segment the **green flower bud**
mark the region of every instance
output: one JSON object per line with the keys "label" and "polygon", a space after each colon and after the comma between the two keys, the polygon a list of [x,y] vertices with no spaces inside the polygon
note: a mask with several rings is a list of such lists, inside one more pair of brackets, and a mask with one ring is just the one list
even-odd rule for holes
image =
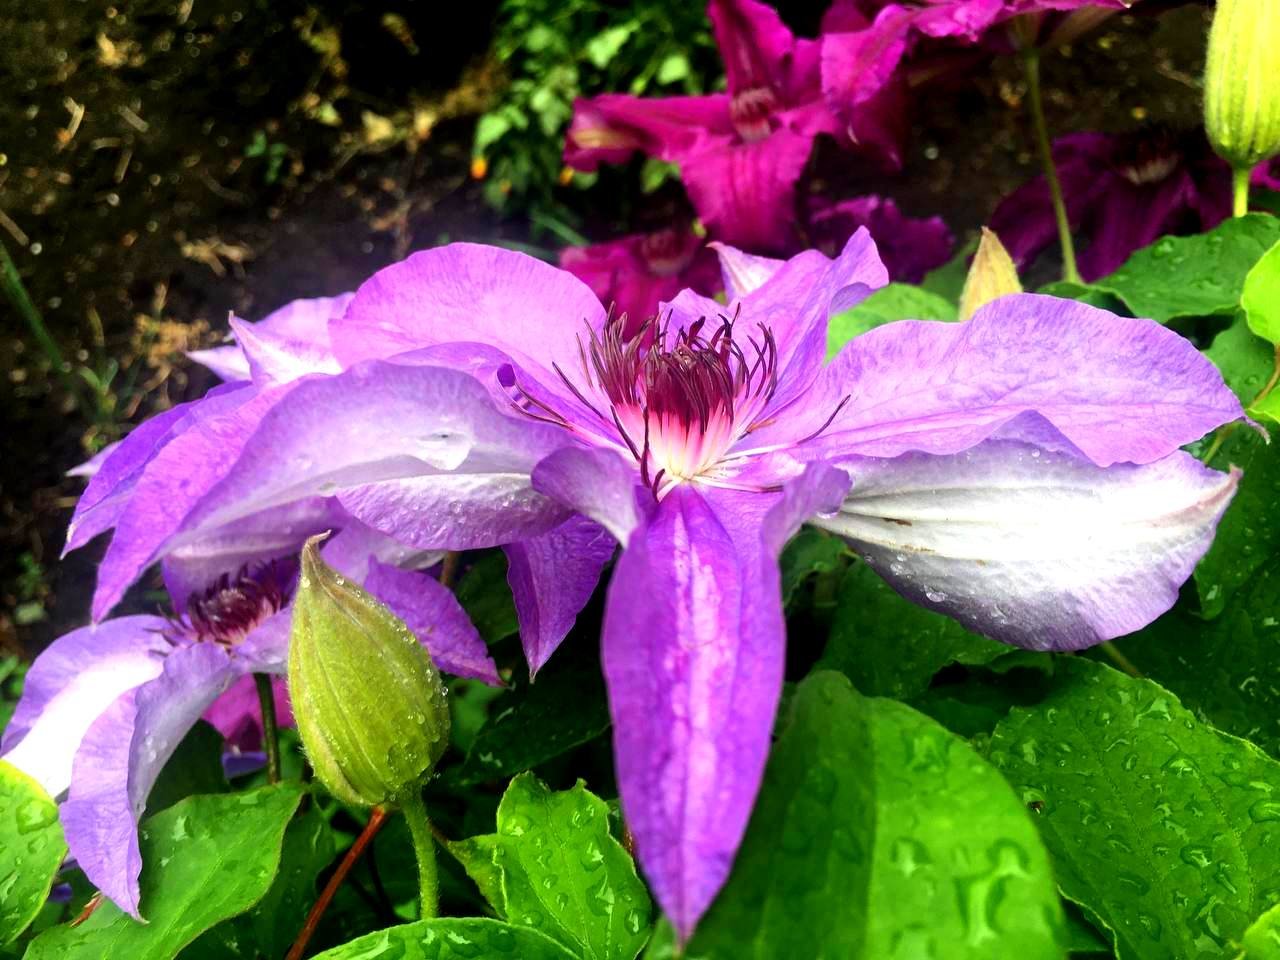
{"label": "green flower bud", "polygon": [[320,536],[307,541],[301,555],[301,579],[294,601],[288,668],[289,689],[298,730],[317,777],[336,797],[353,804],[373,806],[402,799],[426,780],[446,747],[451,723],[443,683],[427,652],[402,621],[370,595],[325,564],[319,553]]}
{"label": "green flower bud", "polygon": [[1205,83],[1205,114],[1207,131],[1216,151],[1238,170],[1249,169],[1280,152],[1280,4],[1273,0],[1218,0],[1209,38]]}
{"label": "green flower bud", "polygon": [[958,315],[959,320],[967,320],[983,306],[1001,297],[1022,292],[1016,268],[1009,254],[995,233],[983,226],[981,240],[967,275],[959,304]]}

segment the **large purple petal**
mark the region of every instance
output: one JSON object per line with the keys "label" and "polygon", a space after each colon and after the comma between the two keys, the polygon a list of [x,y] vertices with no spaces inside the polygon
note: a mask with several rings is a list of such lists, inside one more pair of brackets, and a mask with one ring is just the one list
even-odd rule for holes
{"label": "large purple petal", "polygon": [[505,416],[492,406],[487,389],[469,375],[436,367],[415,367],[372,361],[331,377],[310,378],[264,392],[230,417],[201,425],[174,441],[147,470],[132,508],[121,522],[100,571],[94,616],[103,616],[137,575],[156,559],[230,522],[313,496],[337,495],[357,518],[410,545],[429,548],[494,544],[548,529],[563,519],[563,512],[528,490],[528,473],[539,459],[568,440],[560,429]]}
{"label": "large purple petal", "polygon": [[428,574],[404,570],[373,560],[364,583],[366,589],[395,613],[426,648],[439,668],[447,672],[497,685],[501,683],[496,667],[481,637],[452,592]]}
{"label": "large purple petal", "polygon": [[644,507],[653,497],[641,484],[636,462],[610,449],[575,447],[561,449],[543,460],[533,469],[532,480],[534,489],[595,521],[605,528],[619,542],[625,545],[632,533],[644,519]]}
{"label": "large purple petal", "polygon": [[73,758],[86,732],[100,715],[122,694],[155,678],[162,670],[163,656],[170,647],[160,634],[167,623],[161,617],[131,616],[75,630],[58,638],[36,659],[25,677],[23,692],[0,742],[6,760],[35,778],[53,797],[62,793],[71,783]]}
{"label": "large purple petal", "polygon": [[615,553],[616,541],[602,526],[583,516],[574,516],[547,533],[507,545],[504,549],[508,560],[508,580],[516,605],[521,639],[531,675],[536,674],[570,631],[579,613],[593,594],[604,567]]}
{"label": "large purple petal", "polygon": [[726,879],[743,834],[763,770],[783,674],[785,635],[776,557],[784,541],[804,517],[838,503],[849,481],[840,471],[813,467],[783,494],[747,494],[682,486],[672,491],[633,534],[618,563],[609,590],[604,628],[603,659],[613,718],[616,765],[624,815],[636,840],[638,856],[658,900],[683,939],[687,937]]}
{"label": "large purple petal", "polygon": [[344,316],[330,324],[334,352],[346,365],[370,358],[382,358],[443,343],[472,342],[497,347],[545,383],[558,382],[550,364],[557,362],[566,367],[578,358],[578,337],[604,323],[605,312],[592,290],[573,275],[527,255],[501,248],[467,243],[458,243],[417,253],[376,273],[358,289]]}
{"label": "large purple petal", "polygon": [[217,644],[198,643],[176,650],[165,659],[163,671],[157,678],[117,699],[89,730],[76,754],[70,794],[59,811],[69,849],[90,882],[125,912],[140,920],[138,878],[142,865],[136,829],[152,785],[184,735],[234,679],[238,671],[229,655]]}
{"label": "large purple petal", "polygon": [[295,350],[320,356],[329,353],[328,322],[342,314],[353,294],[345,293],[335,297],[301,299],[290,302],[256,323],[236,321],[237,345],[188,352],[188,356],[227,381],[249,380],[251,376],[252,357],[242,334],[255,341],[261,337],[271,344],[291,344]]}
{"label": "large purple petal", "polygon": [[717,238],[733,245],[759,252],[781,251],[794,246],[796,237],[794,187],[807,163],[813,138],[783,128],[756,142],[728,142],[692,153],[681,165],[681,176],[695,209]]}
{"label": "large purple petal", "polygon": [[911,450],[942,454],[964,451],[1015,419],[1032,413],[1046,419],[1085,455],[1101,467],[1120,462],[1147,463],[1164,457],[1222,424],[1242,418],[1244,412],[1214,366],[1185,339],[1151,321],[1121,317],[1081,303],[1025,293],[1004,297],[986,306],[965,323],[905,321],[882,326],[852,340],[830,364],[805,402],[804,415],[755,434],[754,442],[763,446],[820,425],[844,396],[849,399],[821,437],[805,445],[803,456],[835,459],[853,454],[890,458]]}
{"label": "large purple petal", "polygon": [[1181,451],[1144,466],[1124,464],[1101,468],[1078,456],[1018,441],[990,440],[958,455],[938,456],[918,453],[846,464],[855,484],[838,515],[812,521],[847,538],[872,566],[909,600],[950,615],[971,629],[1009,643],[1040,650],[1077,650],[1139,629],[1173,606],[1181,587],[1211,543],[1216,525],[1236,489],[1238,472],[1216,473]]}

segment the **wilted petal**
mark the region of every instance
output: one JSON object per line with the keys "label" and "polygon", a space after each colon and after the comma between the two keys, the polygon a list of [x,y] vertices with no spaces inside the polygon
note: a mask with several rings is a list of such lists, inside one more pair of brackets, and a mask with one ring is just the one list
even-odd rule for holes
{"label": "wilted petal", "polygon": [[93,723],[76,754],[70,795],[59,811],[69,849],[90,882],[121,909],[140,919],[138,877],[142,866],[136,829],[152,785],[179,742],[237,674],[231,659],[220,646],[210,643],[197,643],[174,651],[165,660],[161,675],[118,699]]}
{"label": "wilted petal", "polygon": [[504,549],[508,560],[508,582],[512,591],[520,624],[520,635],[531,675],[536,674],[572,628],[577,616],[594,592],[604,567],[615,553],[616,541],[602,526],[582,516],[574,516],[547,533],[507,545]]}
{"label": "wilted petal", "polygon": [[621,555],[609,587],[602,653],[614,724],[614,748],[624,816],[636,840],[638,856],[658,900],[682,937],[687,937],[726,879],[759,787],[783,675],[785,636],[776,556],[786,538],[807,515],[836,505],[848,486],[847,475],[820,467],[812,468],[783,494],[746,494],[677,486],[650,514]]}
{"label": "wilted petal", "polygon": [[437,666],[443,671],[497,685],[501,682],[494,664],[481,637],[452,592],[428,574],[400,569],[374,560],[364,583],[366,590],[392,610],[427,649]]}
{"label": "wilted petal", "polygon": [[1174,605],[1180,587],[1210,545],[1216,525],[1236,489],[1239,474],[1212,471],[1182,451],[1143,466],[1124,464],[1101,468],[1080,457],[1017,441],[991,440],[957,455],[907,454],[895,459],[846,462],[855,483],[838,516],[812,521],[848,539],[868,562],[908,599],[955,618],[971,629],[1009,643],[1040,650],[1075,650],[1140,629]]}
{"label": "wilted petal", "polygon": [[[1152,321],[1120,317],[1079,302],[1023,293],[992,302],[964,323],[904,321],[879,327],[852,340],[828,366],[796,417],[778,428],[797,433],[817,427],[842,396],[850,398],[825,433],[804,447],[803,455],[837,459],[844,455],[895,456],[905,452],[957,453],[990,436],[1003,425],[1030,414],[1043,417],[1099,467],[1118,462],[1146,463],[1162,458],[1222,424],[1243,417],[1243,410],[1215,367],[1185,339]],[[754,437],[760,445],[778,437],[767,428]]]}
{"label": "wilted petal", "polygon": [[131,616],[75,630],[58,638],[35,660],[25,678],[22,695],[3,734],[4,759],[28,773],[54,797],[62,793],[71,783],[73,759],[86,732],[98,717],[121,695],[159,675],[169,645],[160,634],[167,623],[161,617]]}

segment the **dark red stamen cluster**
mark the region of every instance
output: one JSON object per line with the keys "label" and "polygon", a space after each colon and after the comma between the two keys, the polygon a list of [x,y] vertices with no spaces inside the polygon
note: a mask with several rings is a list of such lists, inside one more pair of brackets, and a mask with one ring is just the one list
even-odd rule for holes
{"label": "dark red stamen cluster", "polygon": [[1157,124],[1131,134],[1119,143],[1114,162],[1121,175],[1137,186],[1163,181],[1175,171],[1184,155],[1188,155],[1191,148],[1190,137],[1162,124]]}
{"label": "dark red stamen cluster", "polygon": [[174,629],[189,638],[203,642],[213,642],[230,647],[236,645],[255,627],[267,618],[283,609],[292,594],[297,572],[296,560],[276,560],[251,568],[247,564],[234,575],[224,574],[205,590],[190,595],[183,616],[170,618]]}
{"label": "dark red stamen cluster", "polygon": [[766,138],[772,131],[771,119],[777,109],[778,101],[774,91],[768,87],[760,86],[741,91],[733,95],[729,107],[731,124],[744,141],[753,142]]}

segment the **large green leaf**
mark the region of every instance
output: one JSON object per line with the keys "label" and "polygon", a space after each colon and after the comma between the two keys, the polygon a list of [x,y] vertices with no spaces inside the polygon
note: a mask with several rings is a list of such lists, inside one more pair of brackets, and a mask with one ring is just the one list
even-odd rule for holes
{"label": "large green leaf", "polygon": [[1280,960],[1280,906],[1272,908],[1265,913],[1246,930],[1242,943],[1244,950],[1239,960]]}
{"label": "large green leaf", "polygon": [[439,918],[397,926],[367,935],[318,955],[312,960],[501,960],[573,960],[573,955],[553,940],[530,928],[513,926],[499,921],[481,918]]}
{"label": "large green leaf", "polygon": [[1037,292],[1056,297],[1075,300],[1123,315],[1126,313],[1125,304],[1115,295],[1105,290],[1090,284],[1064,280],[1058,280],[1050,283],[1040,288]]}
{"label": "large green leaf", "polygon": [[490,707],[490,718],[478,732],[463,764],[449,775],[451,782],[465,785],[505,778],[530,769],[602,734],[610,724],[602,677],[598,664],[592,659],[573,659],[562,650],[537,676],[536,681],[524,683],[494,700]]}
{"label": "large green leaf", "polygon": [[[763,787],[729,881],[689,943],[687,960],[810,958],[877,960],[889,957],[928,957],[934,960],[1035,960],[1061,957],[1062,914],[1046,854],[1029,817],[1006,782],[968,744],[899,702],[862,697],[841,674],[819,671],[800,683],[789,723],[770,756]],[[652,957],[666,953],[660,938]]]}
{"label": "large green leaf", "polygon": [[12,941],[31,923],[46,901],[54,877],[67,851],[59,821],[56,804],[36,781],[6,761],[0,760],[0,945]]}
{"label": "large green leaf", "polygon": [[258,903],[246,913],[219,924],[204,934],[181,953],[181,960],[225,960],[229,957],[274,960],[283,957],[301,929],[307,915],[317,896],[316,884],[318,875],[333,859],[335,852],[334,835],[325,816],[314,804],[307,812],[291,821],[285,831],[278,870],[270,888]]}
{"label": "large green leaf", "polygon": [[1224,731],[1253,741],[1274,756],[1280,758],[1280,571],[1273,556],[1234,596],[1220,617],[1208,622],[1177,607],[1138,634],[1117,642],[1123,652],[1143,673],[1170,689],[1198,716]]}
{"label": "large green leaf", "polygon": [[1267,441],[1246,426],[1234,430],[1213,461],[1215,465],[1231,464],[1244,470],[1238,490],[1218,527],[1213,545],[1197,567],[1194,576],[1204,616],[1211,618],[1221,615],[1230,598],[1271,556],[1280,551],[1280,513],[1275,509],[1280,500],[1280,444]]}
{"label": "large green leaf", "polygon": [[892,283],[873,293],[858,305],[831,318],[828,325],[828,357],[834,356],[849,340],[876,327],[899,320],[910,319],[955,321],[957,314],[955,305],[935,293],[909,284]]}
{"label": "large green leaf", "polygon": [[1271,373],[1274,365],[1274,351],[1267,342],[1259,338],[1251,331],[1243,313],[1238,313],[1232,324],[1215,337],[1212,344],[1204,353],[1218,368],[1228,386],[1233,390],[1243,405],[1249,405],[1262,389]]}
{"label": "large green leaf", "polygon": [[633,960],[648,938],[652,903],[628,853],[610,832],[607,805],[579,784],[570,790],[553,792],[530,774],[513,779],[499,805],[496,833],[451,846],[483,891],[492,891],[494,874],[483,858],[489,852],[500,883],[500,899],[492,903],[496,911],[515,923],[540,930],[583,960]]}
{"label": "large green leaf", "polygon": [[169,960],[207,929],[254,906],[271,887],[279,862],[284,831],[303,793],[296,785],[280,785],[241,793],[187,798],[144,822],[140,832],[143,867],[141,878],[141,912],[147,923],[139,923],[110,903],[104,903],[79,927],[60,926],[47,931],[32,941],[25,960]]}
{"label": "large green leaf", "polygon": [[1247,274],[1268,249],[1280,239],[1280,219],[1266,214],[1251,214],[1245,217],[1229,219],[1210,232],[1184,237],[1164,237],[1151,246],[1138,251],[1116,272],[1093,284],[1094,288],[1118,295],[1136,316],[1152,318],[1163,323],[1177,318],[1231,315],[1237,309]]}
{"label": "large green leaf", "polygon": [[1151,681],[1134,679],[1095,662],[1072,657],[1058,667],[1053,692],[1037,707],[1015,710],[996,729],[991,742],[991,757],[1035,811],[1063,892],[1112,930],[1120,960],[1234,957],[1238,941],[1251,921],[1280,898],[1280,765],[1253,745],[1200,724],[1169,692]]}
{"label": "large green leaf", "polygon": [[841,582],[839,599],[829,638],[818,667],[844,672],[864,694],[905,699],[923,692],[936,672],[949,663],[983,664],[1009,651],[1009,647],[971,633],[952,619],[911,603],[897,594],[867,564],[857,563],[847,570]]}
{"label": "large green leaf", "polygon": [[1246,312],[1248,325],[1254,334],[1274,345],[1280,345],[1280,242],[1277,242],[1254,266],[1246,277],[1241,304]]}

